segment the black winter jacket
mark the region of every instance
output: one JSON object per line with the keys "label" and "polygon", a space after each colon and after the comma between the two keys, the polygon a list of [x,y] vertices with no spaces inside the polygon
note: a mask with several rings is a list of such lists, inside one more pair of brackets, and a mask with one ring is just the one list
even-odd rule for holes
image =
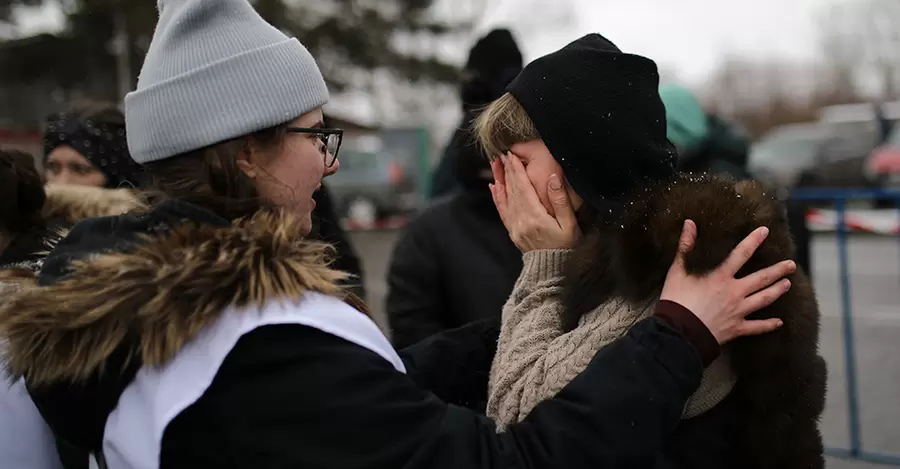
{"label": "black winter jacket", "polygon": [[408,225],[394,249],[388,272],[388,291],[386,308],[395,347],[402,348],[441,331],[458,327],[479,319],[500,317],[501,311],[522,268],[522,254],[511,241],[492,201],[490,193],[486,187],[467,189],[433,205]]}
{"label": "black winter jacket", "polygon": [[[206,392],[165,427],[160,454],[160,468],[204,467],[427,468],[556,468],[579,469],[648,467],[673,435],[687,397],[697,388],[704,363],[719,352],[704,347],[711,337],[695,317],[682,308],[680,314],[663,312],[640,323],[625,336],[599,353],[590,365],[556,397],[537,407],[525,421],[498,435],[492,422],[475,409],[483,405],[487,373],[498,331],[485,321],[437,336],[402,352],[409,374],[400,373],[376,353],[317,329],[298,325],[263,326],[243,336],[227,356]],[[297,224],[288,219],[261,214],[246,222],[231,223],[195,206],[168,201],[148,213],[94,219],[81,223],[49,254],[36,286],[19,292],[0,305],[0,325],[8,341],[2,357],[14,378],[24,376],[35,403],[70,455],[99,448],[107,416],[140,367],[164,365],[168,351],[178,353],[178,345],[195,339],[190,330],[213,321],[220,312],[209,305],[252,291],[259,295],[279,286],[266,281],[269,265],[298,271],[282,278],[304,279],[311,289],[331,274],[301,258],[266,257],[266,253],[291,252],[302,240],[289,238]],[[232,268],[248,256],[262,256],[239,271]],[[68,468],[84,467],[84,457],[66,459]],[[208,290],[199,286],[229,284],[233,287]],[[141,316],[134,316],[128,305],[141,305]],[[191,327],[175,327],[173,321],[190,321]],[[168,284],[171,274],[181,280]]]}

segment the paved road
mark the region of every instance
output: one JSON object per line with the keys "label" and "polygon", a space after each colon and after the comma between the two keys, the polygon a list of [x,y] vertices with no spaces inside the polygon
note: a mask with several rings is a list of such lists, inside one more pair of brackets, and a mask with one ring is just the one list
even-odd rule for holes
{"label": "paved road", "polygon": [[[890,451],[900,455],[900,240],[892,237],[854,236],[848,246],[851,268],[851,290],[860,410],[861,431],[864,448],[871,451]],[[813,246],[815,283],[822,314],[821,350],[829,365],[829,390],[827,408],[821,424],[827,445],[846,448],[848,444],[847,413],[843,339],[836,242],[832,235],[817,235]],[[369,302],[383,327],[383,301],[386,290],[384,274],[397,234],[393,231],[353,232],[352,239],[363,259]],[[882,467],[851,461],[829,459],[828,469],[860,469]]]}

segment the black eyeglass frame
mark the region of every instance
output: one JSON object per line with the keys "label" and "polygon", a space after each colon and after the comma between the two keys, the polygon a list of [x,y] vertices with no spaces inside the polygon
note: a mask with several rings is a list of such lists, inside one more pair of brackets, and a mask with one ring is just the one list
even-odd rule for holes
{"label": "black eyeglass frame", "polygon": [[[289,127],[285,131],[292,133],[304,133],[317,135],[325,146],[324,159],[325,157],[325,166],[330,169],[335,164],[343,139],[343,129],[335,128],[315,128]],[[328,137],[332,135],[337,135],[338,141],[334,152],[328,152]],[[331,156],[331,161],[328,157],[329,153]]]}

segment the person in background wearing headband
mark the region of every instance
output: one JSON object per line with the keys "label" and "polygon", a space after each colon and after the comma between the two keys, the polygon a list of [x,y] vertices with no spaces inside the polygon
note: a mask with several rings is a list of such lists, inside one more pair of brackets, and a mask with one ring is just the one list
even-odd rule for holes
{"label": "person in background wearing headband", "polygon": [[43,138],[45,180],[49,184],[61,184],[112,188],[140,186],[141,167],[133,161],[127,147],[124,115],[113,104],[85,102],[74,105],[71,110],[49,116]]}

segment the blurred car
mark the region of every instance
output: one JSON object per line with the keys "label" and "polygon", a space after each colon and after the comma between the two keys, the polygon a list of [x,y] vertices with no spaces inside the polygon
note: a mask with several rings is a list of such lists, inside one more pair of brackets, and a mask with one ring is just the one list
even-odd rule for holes
{"label": "blurred car", "polygon": [[771,130],[752,145],[748,161],[748,171],[758,180],[779,192],[779,198],[786,198],[786,192],[797,186],[802,174],[814,166],[821,147],[829,138],[827,127],[817,124],[788,124]]}
{"label": "blurred car", "polygon": [[885,144],[875,149],[868,158],[866,165],[866,170],[870,177],[878,182],[881,187],[896,189],[900,189],[900,126],[895,126],[888,139]]}
{"label": "blurred car", "polygon": [[799,186],[838,187],[874,187],[877,183],[866,173],[866,162],[870,153],[875,147],[875,140],[872,135],[856,133],[835,134],[831,133],[828,139],[820,145],[814,165],[803,173]]}
{"label": "blurred car", "polygon": [[342,150],[339,156],[340,169],[326,180],[336,206],[338,215],[343,218],[348,218],[358,223],[369,224],[381,218],[408,213],[418,208],[418,192],[414,173],[408,170],[389,153],[381,150],[374,151]]}
{"label": "blurred car", "polygon": [[748,167],[753,176],[776,190],[779,198],[785,199],[791,190],[798,187],[872,187],[874,183],[865,170],[866,159],[876,143],[873,134],[853,128],[825,123],[793,124],[776,128],[762,138],[751,150]]}

